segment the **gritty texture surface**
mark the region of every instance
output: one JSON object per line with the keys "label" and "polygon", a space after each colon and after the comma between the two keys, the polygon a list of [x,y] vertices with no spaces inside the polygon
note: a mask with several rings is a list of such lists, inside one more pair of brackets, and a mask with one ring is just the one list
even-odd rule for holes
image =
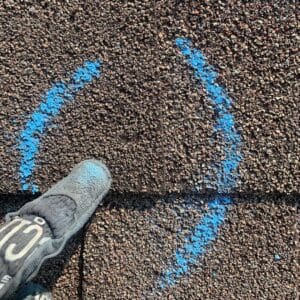
{"label": "gritty texture surface", "polygon": [[191,228],[202,219],[207,199],[202,196],[174,195],[165,199],[156,199],[146,195],[135,197],[131,195],[128,200],[125,195],[112,195],[107,198],[111,206],[99,209],[87,233],[84,249],[84,291],[85,299],[106,299],[295,299],[298,273],[296,251],[296,202],[299,197],[276,195],[266,197],[245,195],[234,197],[235,201],[228,214],[226,223],[219,233],[219,237],[202,260],[191,269],[190,275],[185,276],[173,287],[160,291],[157,286],[160,276],[177,248],[184,243],[184,237],[190,233]]}
{"label": "gritty texture surface", "polygon": [[295,197],[288,198],[280,196],[268,197],[255,197],[247,196],[236,200],[235,204],[228,215],[227,224],[220,230],[219,237],[208,254],[190,276],[183,279],[176,287],[165,292],[163,296],[171,295],[175,298],[192,299],[218,299],[296,299],[297,283],[299,276],[297,264],[296,248],[295,241],[297,237],[295,229],[296,222]]}
{"label": "gritty texture surface", "polygon": [[[146,294],[151,292],[159,275],[162,271],[165,263],[172,255],[176,245],[180,241],[176,240],[176,233],[183,230],[187,233],[190,227],[200,216],[200,212],[196,210],[187,210],[178,204],[188,205],[182,196],[176,205],[171,206],[169,202],[173,202],[173,197],[166,199],[154,198],[149,195],[111,195],[107,198],[108,206],[101,209],[96,213],[95,221],[90,226],[85,240],[84,261],[84,294],[87,299],[97,299],[97,295],[101,295],[102,299],[142,299]],[[181,239],[185,238],[182,232]]]}
{"label": "gritty texture surface", "polygon": [[[30,115],[40,103],[42,95],[57,81],[67,80],[74,70],[88,60],[100,59],[103,63],[101,77],[79,92],[74,101],[64,106],[41,139],[41,147],[36,159],[36,168],[32,180],[44,191],[68,173],[75,163],[90,157],[103,158],[114,178],[113,191],[104,207],[98,210],[86,234],[82,248],[78,246],[83,241],[71,243],[64,254],[43,270],[37,281],[50,285],[56,299],[139,299],[143,297],[158,299],[200,299],[247,299],[294,299],[296,282],[294,237],[295,205],[300,196],[283,196],[300,190],[299,139],[299,86],[296,81],[299,45],[296,1],[229,1],[225,4],[208,1],[89,1],[58,1],[2,1],[0,7],[0,189],[3,206],[0,210],[16,210],[30,198],[21,196],[13,196],[20,188],[18,173],[20,157],[17,147],[19,135]],[[182,245],[185,236],[201,217],[205,204],[195,200],[192,204],[179,194],[173,199],[160,197],[167,192],[187,192],[197,186],[202,191],[215,187],[212,181],[209,186],[205,180],[215,162],[222,158],[222,139],[214,136],[213,127],[215,118],[210,100],[174,44],[176,37],[191,37],[193,47],[200,49],[219,74],[218,81],[228,92],[234,104],[232,112],[243,141],[243,160],[239,166],[240,180],[236,189],[242,193],[231,210],[217,242],[197,267],[176,286],[160,294],[152,288],[178,245]],[[253,197],[253,191],[263,196]],[[279,255],[281,259],[274,261],[275,255]]]}
{"label": "gritty texture surface", "polygon": [[103,61],[102,76],[80,92],[72,103],[65,105],[43,138],[33,179],[43,190],[69,171],[74,163],[90,157],[103,158],[114,175],[116,191],[151,192],[174,191],[192,188],[197,184],[203,190],[207,188],[204,178],[209,174],[213,164],[222,156],[221,140],[212,144],[214,117],[210,102],[201,86],[193,78],[192,73],[174,45],[175,37],[188,36],[219,72],[219,82],[227,89],[235,104],[233,111],[243,142],[244,159],[240,166],[241,180],[238,187],[239,191],[280,192],[299,191],[299,106],[297,101],[299,94],[296,81],[297,51],[297,37],[296,6],[292,2],[269,5],[261,3],[244,4],[235,0],[226,6],[192,2],[160,1],[136,1],[122,4],[111,1],[104,1],[99,4],[89,1],[66,3],[42,2],[32,5],[6,1],[0,5],[1,33],[1,112],[0,157],[1,161],[0,190],[13,193],[20,188],[18,180],[18,168],[20,157],[16,147],[18,136],[29,116],[40,103],[42,95],[50,88],[52,83],[63,80],[85,61],[99,59]]}

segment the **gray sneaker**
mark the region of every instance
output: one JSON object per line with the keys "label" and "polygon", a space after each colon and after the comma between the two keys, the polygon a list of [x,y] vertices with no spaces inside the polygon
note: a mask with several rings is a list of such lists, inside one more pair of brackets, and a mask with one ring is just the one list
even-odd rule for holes
{"label": "gray sneaker", "polygon": [[52,300],[52,297],[51,292],[46,289],[42,286],[38,284],[31,282],[29,282],[23,286],[13,298],[13,300]]}
{"label": "gray sneaker", "polygon": [[69,238],[81,229],[91,216],[110,188],[111,182],[111,176],[109,171],[105,165],[101,162],[96,160],[87,160],[76,165],[70,174],[56,184],[47,192],[35,200],[24,205],[19,211],[12,213],[6,214],[6,223],[0,229],[0,299],[5,299],[14,293],[19,286],[32,279],[37,274],[40,267],[46,259],[56,256],[61,252]]}

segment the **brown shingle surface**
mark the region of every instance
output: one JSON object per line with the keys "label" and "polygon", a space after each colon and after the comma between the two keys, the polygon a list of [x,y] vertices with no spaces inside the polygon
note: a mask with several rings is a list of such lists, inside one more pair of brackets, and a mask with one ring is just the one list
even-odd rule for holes
{"label": "brown shingle surface", "polygon": [[191,200],[189,196],[174,196],[167,199],[154,199],[149,196],[126,197],[126,195],[113,195],[106,200],[118,203],[111,208],[106,207],[98,211],[86,235],[84,257],[84,291],[85,299],[275,299],[295,299],[297,278],[296,245],[296,206],[297,197],[275,196],[266,197],[245,195],[241,198],[235,197],[235,203],[230,209],[225,223],[221,228],[217,240],[211,245],[203,259],[199,259],[197,263],[186,276],[182,277],[174,287],[158,290],[159,277],[172,261],[175,251],[184,244],[185,239],[197,223],[201,222],[205,205],[195,197]]}
{"label": "brown shingle surface", "polygon": [[[208,1],[96,1],[35,1],[31,4],[18,1],[4,1],[0,5],[0,191],[10,209],[17,209],[20,203],[13,195],[20,189],[18,174],[20,155],[16,147],[19,135],[30,115],[40,103],[42,94],[56,81],[67,80],[69,75],[87,60],[101,59],[103,64],[101,77],[78,93],[74,101],[65,105],[42,138],[33,178],[43,192],[68,173],[75,163],[90,157],[101,158],[108,164],[114,179],[113,192],[107,202],[120,201],[119,205],[106,206],[98,210],[86,234],[82,250],[75,241],[55,262],[52,277],[44,272],[37,280],[51,286],[57,299],[74,299],[83,296],[87,299],[131,299],[154,295],[149,292],[153,287],[155,280],[191,228],[201,219],[203,204],[187,205],[181,195],[169,202],[160,195],[169,192],[185,192],[197,186],[202,191],[207,189],[206,177],[212,170],[212,165],[222,157],[222,138],[212,142],[215,118],[211,102],[174,44],[175,37],[191,37],[193,46],[201,50],[219,74],[218,81],[228,92],[234,104],[232,110],[238,130],[243,139],[243,158],[239,168],[240,178],[237,188],[243,194],[231,211],[217,241],[199,266],[176,286],[156,298],[203,299],[293,299],[295,287],[294,250],[292,246],[296,196],[283,196],[300,190],[299,141],[299,88],[297,84],[298,45],[296,4],[292,1],[230,1],[226,4]],[[261,194],[259,200],[252,196],[253,192]],[[278,253],[282,259],[275,262],[273,258]],[[177,230],[182,232],[178,241]]]}
{"label": "brown shingle surface", "polygon": [[296,72],[297,61],[296,8],[294,4],[243,4],[238,1],[227,6],[184,2],[177,4],[171,1],[137,1],[123,4],[107,0],[97,6],[93,0],[66,4],[45,2],[31,6],[24,4],[1,5],[1,105],[1,115],[0,156],[2,168],[0,190],[7,192],[14,192],[19,189],[18,168],[20,157],[16,147],[18,137],[30,114],[38,105],[44,92],[48,90],[53,82],[63,80],[85,61],[99,58],[103,61],[102,76],[80,92],[72,103],[66,104],[42,138],[33,179],[44,190],[66,173],[77,162],[88,157],[103,158],[110,168],[115,179],[113,189],[117,191],[150,192],[176,191],[193,188],[197,183],[202,190],[208,186],[203,179],[210,173],[213,163],[219,160],[222,152],[222,141],[211,142],[214,117],[211,103],[202,87],[196,83],[191,71],[174,45],[174,39],[179,36],[191,37],[194,47],[201,49],[210,63],[215,66],[219,74],[219,83],[225,87],[234,102],[233,112],[239,132],[242,136],[244,159],[240,166],[241,181],[238,187],[239,191],[280,192],[299,191],[299,111]]}

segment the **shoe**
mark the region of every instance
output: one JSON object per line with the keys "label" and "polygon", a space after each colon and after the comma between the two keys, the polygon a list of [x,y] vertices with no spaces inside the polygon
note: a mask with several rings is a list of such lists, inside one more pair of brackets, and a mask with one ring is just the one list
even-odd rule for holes
{"label": "shoe", "polygon": [[25,283],[32,279],[37,274],[40,267],[45,260],[59,254],[62,250],[69,239],[82,228],[94,212],[110,188],[111,182],[111,176],[109,171],[105,165],[101,162],[96,160],[87,160],[76,165],[70,174],[56,184],[48,191],[38,198],[24,205],[19,211],[12,213],[6,214],[6,223],[0,229],[0,299],[5,299],[13,293],[20,285]]}
{"label": "shoe", "polygon": [[47,290],[42,286],[38,284],[32,282],[28,282],[13,298],[13,300],[52,300],[52,296],[50,291]]}

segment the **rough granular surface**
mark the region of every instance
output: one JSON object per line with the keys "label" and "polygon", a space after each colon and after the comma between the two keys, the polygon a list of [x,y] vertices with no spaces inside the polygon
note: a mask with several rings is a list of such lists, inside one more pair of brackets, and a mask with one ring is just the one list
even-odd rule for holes
{"label": "rough granular surface", "polygon": [[[108,199],[113,207],[100,209],[89,228],[85,241],[84,260],[84,294],[87,299],[256,299],[296,299],[296,284],[298,275],[296,249],[296,198],[276,195],[266,197],[245,195],[237,197],[226,218],[226,223],[220,231],[217,240],[208,250],[207,255],[191,268],[190,274],[179,280],[178,284],[162,291],[157,287],[160,277],[174,256],[175,252],[185,241],[191,230],[204,217],[206,200],[203,196],[175,195],[166,199],[154,199],[148,196],[142,197],[144,205],[140,203],[140,195],[135,201],[132,194],[128,200],[125,195],[119,196],[113,195]],[[120,204],[113,204],[120,198]]]}
{"label": "rough granular surface", "polygon": [[[1,219],[7,210],[15,210],[32,197],[17,194],[21,187],[20,167],[23,155],[18,148],[22,132],[50,89],[59,81],[69,85],[72,74],[88,61],[101,61],[100,77],[92,80],[76,93],[71,101],[66,101],[44,129],[33,137],[39,140],[31,175],[28,179],[43,192],[68,173],[77,162],[89,158],[102,158],[111,171],[114,181],[105,205],[96,212],[88,229],[69,244],[65,252],[55,260],[50,260],[36,280],[49,286],[58,299],[294,299],[296,294],[295,236],[296,210],[300,187],[299,85],[297,81],[299,42],[297,1],[230,1],[223,3],[212,1],[91,1],[46,1],[1,1],[0,8],[0,182]],[[175,44],[177,37],[189,38],[194,49],[199,49],[218,73],[217,82],[227,93],[232,102],[231,112],[241,141],[242,159],[237,170],[238,178],[234,193],[239,193],[218,231],[218,238],[197,261],[196,265],[172,287],[160,291],[157,287],[157,280],[173,260],[175,251],[182,246],[196,224],[203,219],[207,203],[217,189],[216,181],[207,179],[214,172],[216,164],[224,159],[224,139],[215,133],[216,111],[207,91]],[[195,190],[206,195],[201,201],[186,195]]]}
{"label": "rough granular surface", "polygon": [[69,75],[86,61],[98,59],[102,60],[101,76],[79,92],[73,101],[64,105],[42,136],[32,180],[44,189],[67,173],[75,163],[90,157],[103,158],[114,174],[114,191],[149,192],[176,191],[193,188],[197,184],[201,190],[207,188],[205,179],[213,165],[222,155],[222,141],[212,143],[214,119],[212,105],[200,83],[195,81],[191,71],[175,45],[175,37],[190,37],[194,46],[200,49],[219,73],[218,82],[224,86],[233,100],[234,106],[232,110],[243,141],[243,160],[240,166],[241,181],[237,189],[244,192],[254,191],[265,192],[289,192],[299,190],[299,106],[297,101],[299,94],[296,77],[297,60],[296,5],[292,3],[273,4],[232,2],[228,5],[183,1],[137,1],[126,3],[106,1],[97,4],[93,1],[87,1],[67,3],[44,1],[32,5],[15,2],[5,2],[1,4],[1,116],[1,191],[14,192],[20,188],[18,179],[20,156],[17,147],[20,134],[32,112],[39,106],[42,97],[55,81],[68,81]]}

